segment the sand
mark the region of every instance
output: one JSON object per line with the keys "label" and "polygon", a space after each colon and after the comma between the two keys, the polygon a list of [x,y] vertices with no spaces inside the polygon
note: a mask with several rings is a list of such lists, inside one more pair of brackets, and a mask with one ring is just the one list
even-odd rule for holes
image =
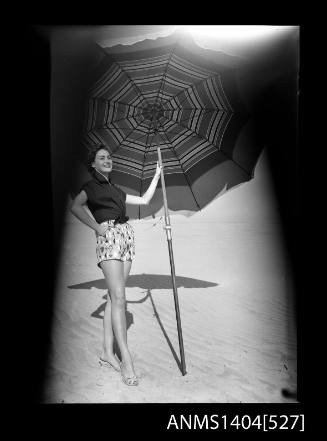
{"label": "sand", "polygon": [[[286,398],[281,391],[296,392],[296,333],[292,295],[292,274],[282,245],[278,217],[271,216],[273,204],[263,210],[254,210],[250,195],[255,195],[256,203],[262,208],[262,202],[255,191],[262,183],[259,172],[258,179],[230,192],[203,211],[189,218],[177,215],[171,217],[173,244],[187,373],[183,377],[178,366],[179,349],[167,243],[162,220],[131,221],[136,233],[136,255],[126,289],[127,307],[128,340],[140,382],[139,387],[129,387],[123,384],[118,373],[98,364],[102,343],[102,320],[105,303],[106,288],[102,272],[95,264],[95,233],[67,213],[65,236],[57,283],[52,338],[52,347],[44,396],[45,403],[167,403],[172,402],[213,403],[271,403],[294,402],[294,398]],[[248,194],[248,212],[227,210],[226,206],[233,207]]]}

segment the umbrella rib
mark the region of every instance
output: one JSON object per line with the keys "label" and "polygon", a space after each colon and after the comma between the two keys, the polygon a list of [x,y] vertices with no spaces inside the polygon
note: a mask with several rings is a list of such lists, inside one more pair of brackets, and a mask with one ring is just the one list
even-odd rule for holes
{"label": "umbrella rib", "polygon": [[[106,128],[110,129],[109,128],[108,125],[114,125],[119,122],[125,120],[129,120],[132,118],[135,120],[135,118],[134,117],[125,117],[118,120],[111,122],[109,122],[107,121],[100,125],[95,125],[86,133],[89,133],[93,131],[93,129]],[[128,127],[115,127],[117,126],[113,127],[118,130],[132,130]],[[137,128],[138,127],[142,124],[144,120],[142,120],[137,124]],[[131,129],[134,130],[135,130],[135,128]]]}
{"label": "umbrella rib", "polygon": [[[170,52],[169,58],[165,67],[165,68],[160,84],[157,96],[156,101],[155,100],[156,104],[159,97],[161,91],[164,90],[164,85],[165,85],[168,67],[170,63],[172,56],[177,45],[181,37],[180,35],[179,37],[176,41]],[[162,100],[160,97],[160,102],[161,104]]]}
{"label": "umbrella rib", "polygon": [[[143,177],[144,173],[145,162],[147,151],[147,145],[149,138],[149,137],[151,134],[150,128],[149,128],[146,139],[144,152],[143,159],[142,173],[141,178],[140,193],[140,197],[142,197]],[[141,205],[139,205],[139,219],[141,219]]]}
{"label": "umbrella rib", "polygon": [[90,99],[94,101],[102,101],[108,103],[110,107],[111,106],[113,102],[114,105],[116,103],[121,104],[129,107],[140,108],[138,107],[140,106],[127,103],[124,102],[119,100],[114,102],[109,99],[101,97],[91,97]]}
{"label": "umbrella rib", "polygon": [[144,99],[146,102],[146,99],[143,94],[142,92],[134,81],[123,68],[115,58],[113,54],[107,53],[109,52],[104,51],[107,57],[111,59],[118,67],[126,76],[131,83],[133,88],[136,89],[138,95]]}
{"label": "umbrella rib", "polygon": [[[119,104],[124,104],[126,107],[138,109],[138,107],[136,106],[130,105],[126,103],[121,103]],[[109,114],[108,109],[105,109],[105,113],[107,113],[105,124],[109,123],[108,122],[108,116]],[[125,119],[129,119],[129,117],[125,117],[114,121],[115,123],[121,121]],[[109,100],[100,99],[100,101],[104,101],[109,104],[109,107],[112,106]],[[116,109],[115,108],[115,112],[122,114],[124,113],[122,110]],[[101,126],[94,125],[92,129],[87,132],[91,132],[94,127],[103,127]],[[92,112],[92,121],[94,120],[93,116],[94,112]],[[113,106],[114,108],[114,105]]]}
{"label": "umbrella rib", "polygon": [[[223,109],[215,108],[207,108],[209,107],[203,108],[196,108],[192,107],[194,108],[184,108],[181,110],[186,111],[199,111],[203,114],[211,112],[220,112],[224,111]],[[169,112],[171,113],[169,114],[173,114],[176,109],[170,109],[172,110],[167,110],[166,113]],[[189,119],[187,118],[181,121],[186,121]],[[168,119],[167,117],[166,115],[166,119]],[[180,109],[179,110],[180,112]]]}
{"label": "umbrella rib", "polygon": [[[221,78],[220,77],[219,73],[214,75],[210,76],[202,79],[192,84],[186,89],[181,90],[181,91],[169,100],[168,99],[169,104],[172,100],[174,100],[181,94],[190,89],[192,90],[193,88],[206,81],[217,77]],[[228,100],[224,91],[223,86],[220,81],[221,86],[221,90],[223,94],[223,96],[225,103],[223,103],[224,105],[227,101],[228,108],[229,108],[232,110],[231,106]],[[181,106],[187,99],[187,97],[185,97],[181,103],[178,105]]]}
{"label": "umbrella rib", "polygon": [[[208,111],[219,111],[223,110],[216,107],[203,107],[199,108],[193,107],[183,107],[182,110],[200,110],[205,112]],[[168,111],[172,112],[177,109],[169,109]]]}
{"label": "umbrella rib", "polygon": [[[127,119],[131,116],[126,116],[124,117],[119,119],[114,122],[118,122],[124,119]],[[110,109],[106,109],[107,115],[106,120],[106,124],[108,121],[109,116],[109,112],[108,110]],[[124,114],[124,112],[120,110],[116,109],[113,111],[119,113]],[[135,106],[132,106],[126,105],[128,108],[127,113],[128,113],[130,108]],[[110,104],[109,102],[109,106],[110,108]]]}
{"label": "umbrella rib", "polygon": [[[139,137],[134,139],[133,142],[136,143],[134,142],[138,141],[146,136],[149,136],[145,134],[143,134]],[[99,136],[95,133],[93,133],[97,138]],[[137,150],[134,146],[133,148],[136,150]],[[92,131],[88,132],[88,133],[92,133],[91,132]],[[98,140],[101,141],[101,140],[102,139]]]}
{"label": "umbrella rib", "polygon": [[145,97],[140,89],[134,81],[130,76],[122,67],[117,60],[114,59],[114,57],[112,57],[114,61],[129,80],[134,88],[135,88],[140,96],[146,101],[147,101]]}
{"label": "umbrella rib", "polygon": [[[128,121],[132,119],[136,120],[137,119],[133,116],[129,116],[129,117],[120,118],[119,120],[111,121],[113,122],[106,121],[106,124],[112,124],[112,125],[119,122],[124,120]],[[144,119],[138,123],[138,125],[142,124],[144,120]]]}
{"label": "umbrella rib", "polygon": [[141,123],[139,123],[138,125],[131,130],[130,131],[126,136],[126,137],[121,140],[123,141],[119,141],[118,144],[119,145],[117,149],[118,150],[122,143],[136,130]]}
{"label": "umbrella rib", "polygon": [[[235,164],[243,170],[246,174],[251,176],[251,174],[241,165],[231,157],[225,153],[222,149],[219,148],[210,141],[207,137],[203,136],[199,137],[201,136],[198,134],[193,130],[188,127],[181,124],[177,121],[171,118],[171,121],[173,121],[178,125],[190,131],[191,132],[200,139],[205,139],[208,143],[214,147],[228,159],[235,163]],[[167,118],[163,116],[166,120]]]}
{"label": "umbrella rib", "polygon": [[133,142],[136,143],[134,142],[138,141],[148,135],[144,134],[143,134],[139,137],[134,139]]}
{"label": "umbrella rib", "polygon": [[126,117],[125,115],[125,117],[109,122],[108,119],[106,120],[105,124],[112,124],[117,123],[124,120],[129,120],[130,118],[134,118],[134,119],[136,118],[132,116],[130,117]]}
{"label": "umbrella rib", "polygon": [[[107,129],[111,130],[111,128],[106,124],[102,124],[104,125],[97,125],[93,127],[93,128],[86,132],[84,133],[88,134],[94,132],[94,130],[103,129]],[[115,129],[123,131],[130,131],[131,129],[127,127],[115,127]],[[139,139],[147,135],[144,134],[138,138],[136,138],[136,140]],[[142,122],[138,124],[137,129],[138,129]],[[136,128],[134,129],[131,130],[136,130]]]}
{"label": "umbrella rib", "polygon": [[[200,211],[201,209],[201,208],[198,202],[192,189],[192,187],[190,183],[186,173],[180,160],[175,151],[171,141],[169,138],[167,133],[162,129],[163,133],[166,137],[168,141],[168,142],[171,146],[171,150],[172,150],[175,156],[179,163],[184,175],[186,180],[188,184],[193,197],[197,206]],[[159,123],[161,127],[162,127],[160,123]],[[158,132],[160,136],[161,136],[159,132]]]}
{"label": "umbrella rib", "polygon": [[[208,111],[200,109],[196,109],[195,110],[199,110],[202,114],[203,115],[204,113],[215,112],[223,112],[222,110],[218,109],[213,109]],[[182,119],[179,121],[182,123],[186,121],[189,121],[189,117]],[[186,109],[189,110],[194,110],[194,109]],[[184,110],[186,110],[185,108]]]}

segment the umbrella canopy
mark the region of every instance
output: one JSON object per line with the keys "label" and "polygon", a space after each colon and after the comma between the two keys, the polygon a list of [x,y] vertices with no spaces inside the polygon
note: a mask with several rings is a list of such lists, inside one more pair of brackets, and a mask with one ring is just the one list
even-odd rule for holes
{"label": "umbrella canopy", "polygon": [[[89,90],[83,144],[87,149],[96,144],[103,143],[111,149],[113,161],[112,181],[131,194],[142,195],[146,190],[153,176],[158,158],[157,147],[160,147],[164,169],[168,206],[170,210],[188,213],[198,211],[224,191],[252,178],[255,165],[261,151],[252,132],[250,115],[243,102],[237,80],[242,64],[238,58],[201,48],[184,32],[177,31],[172,35],[151,40],[146,40],[130,45],[120,45],[103,49],[103,58],[95,70],[92,86]],[[127,214],[133,218],[143,218],[161,212],[163,201],[159,184],[150,206],[129,206]]]}

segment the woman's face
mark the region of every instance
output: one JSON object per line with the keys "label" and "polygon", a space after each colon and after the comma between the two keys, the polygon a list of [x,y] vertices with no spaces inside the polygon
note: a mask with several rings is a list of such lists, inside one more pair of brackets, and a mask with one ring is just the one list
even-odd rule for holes
{"label": "woman's face", "polygon": [[105,173],[110,173],[112,169],[112,160],[110,154],[107,150],[103,149],[100,149],[96,154],[94,161],[92,165],[92,166],[100,172]]}

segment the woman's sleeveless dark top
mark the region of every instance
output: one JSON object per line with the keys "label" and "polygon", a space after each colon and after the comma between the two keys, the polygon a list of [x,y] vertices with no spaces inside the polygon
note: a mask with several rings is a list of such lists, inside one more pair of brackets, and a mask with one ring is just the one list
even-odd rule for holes
{"label": "woman's sleeveless dark top", "polygon": [[115,220],[115,223],[124,223],[129,219],[126,215],[126,193],[108,180],[98,172],[95,172],[92,179],[85,183],[80,190],[84,190],[88,196],[87,205],[98,224],[108,220]]}

